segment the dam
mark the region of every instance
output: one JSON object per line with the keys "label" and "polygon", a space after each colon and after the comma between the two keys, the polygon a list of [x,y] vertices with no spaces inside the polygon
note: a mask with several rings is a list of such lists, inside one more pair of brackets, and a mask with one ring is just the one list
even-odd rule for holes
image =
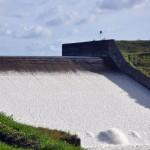
{"label": "dam", "polygon": [[[1,80],[0,89],[0,110],[10,116],[11,116],[17,121],[38,127],[44,127],[54,129],[63,130],[68,132],[77,134],[81,140],[81,146],[89,150],[111,149],[109,150],[118,149],[127,149],[144,150],[145,148],[149,148],[150,138],[149,122],[150,118],[150,100],[149,102],[150,93],[149,89],[143,86],[143,85],[120,70],[118,66],[113,68],[109,64],[112,60],[108,58],[108,52],[103,55],[92,55],[90,51],[87,57],[84,52],[79,57],[80,50],[78,50],[78,54],[75,55],[77,48],[72,50],[72,54],[68,54],[69,49],[67,44],[63,46],[63,57],[0,57],[0,82]],[[104,137],[109,137],[109,133],[115,133],[109,139]],[[116,140],[113,140],[117,137],[120,137]]]}
{"label": "dam", "polygon": [[116,40],[102,40],[100,41],[95,41],[85,42],[75,43],[63,44],[62,47],[62,56],[81,56],[94,57],[98,57],[103,59],[111,64],[113,64],[117,66],[121,71],[127,74],[134,79],[149,89],[150,89],[150,78],[144,75],[138,70],[137,70],[130,65],[125,59],[122,54],[121,51],[117,45],[118,44],[114,41]]}

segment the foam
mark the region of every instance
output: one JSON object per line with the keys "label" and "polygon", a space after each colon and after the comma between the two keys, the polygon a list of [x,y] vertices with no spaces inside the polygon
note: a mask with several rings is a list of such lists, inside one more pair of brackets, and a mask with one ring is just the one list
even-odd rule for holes
{"label": "foam", "polygon": [[98,139],[101,141],[105,142],[109,144],[120,145],[128,145],[129,143],[129,142],[126,136],[121,130],[113,128],[114,129],[112,129],[105,131],[101,131],[98,136]]}
{"label": "foam", "polygon": [[[42,73],[38,72],[33,74],[29,73],[17,73],[12,72],[0,74],[0,110],[9,115],[13,115],[13,118],[17,121],[35,126],[40,126],[49,128],[62,130],[73,133],[78,134],[81,139],[81,143],[83,147],[103,147],[105,141],[105,145],[120,143],[125,143],[120,140],[120,137],[127,137],[123,139],[128,139],[130,145],[145,145],[150,143],[150,132],[149,128],[150,124],[150,103],[149,99],[150,95],[150,91],[148,90],[138,83],[122,73],[106,72],[105,71],[100,74],[88,72],[78,72],[74,73]],[[108,140],[101,141],[100,139],[97,139],[97,135],[99,135],[100,131],[103,131],[107,137],[113,137]],[[113,128],[120,129],[123,133],[122,135],[120,131],[109,130]],[[136,135],[132,133],[136,133]]]}

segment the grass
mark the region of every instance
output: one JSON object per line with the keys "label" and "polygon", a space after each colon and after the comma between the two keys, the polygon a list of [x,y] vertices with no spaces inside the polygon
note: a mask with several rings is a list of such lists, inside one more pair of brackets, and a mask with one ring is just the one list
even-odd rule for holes
{"label": "grass", "polygon": [[[76,144],[73,143],[77,140],[78,142],[78,138],[76,135],[72,135],[68,133],[66,133],[62,131],[53,130],[42,128],[37,128],[16,122],[10,117],[5,116],[5,114],[1,113],[0,114],[0,149],[5,150],[30,150],[84,150],[80,147],[74,146]],[[73,141],[71,144],[69,144],[68,140],[69,141]],[[74,144],[74,145],[70,145],[72,144]]]}
{"label": "grass", "polygon": [[81,145],[80,144],[80,139],[76,136],[78,135],[70,135],[70,133],[67,133],[63,131],[53,130],[52,130],[45,128],[40,127],[35,129],[37,129],[37,130],[43,133],[48,136],[52,137],[52,138],[57,140],[66,141],[66,142],[75,146]]}
{"label": "grass", "polygon": [[144,41],[138,40],[140,41],[118,41],[116,42],[124,57],[129,64],[133,67],[141,72],[145,75],[149,77],[150,77],[150,41]]}
{"label": "grass", "polygon": [[[25,150],[22,148],[16,148],[8,145],[2,142],[0,142],[0,149],[3,150]],[[30,149],[25,149],[28,150],[32,150]]]}

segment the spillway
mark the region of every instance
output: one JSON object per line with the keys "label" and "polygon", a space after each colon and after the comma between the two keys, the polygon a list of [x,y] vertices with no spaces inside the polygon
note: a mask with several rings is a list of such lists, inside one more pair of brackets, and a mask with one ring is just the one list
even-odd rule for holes
{"label": "spillway", "polygon": [[149,147],[150,139],[150,91],[140,84],[117,69],[112,69],[102,60],[98,58],[52,57],[1,57],[0,62],[0,111],[13,116],[14,120],[31,125],[39,126],[67,131],[77,134],[81,139],[82,146],[90,150],[105,149],[121,149],[125,148],[132,149],[144,149]]}

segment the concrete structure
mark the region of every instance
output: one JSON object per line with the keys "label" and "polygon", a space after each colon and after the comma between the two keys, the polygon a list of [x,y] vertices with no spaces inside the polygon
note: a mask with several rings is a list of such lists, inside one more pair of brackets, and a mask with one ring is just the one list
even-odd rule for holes
{"label": "concrete structure", "polygon": [[[112,66],[108,68],[110,69],[115,65],[122,71],[124,72],[149,89],[150,89],[150,78],[144,75],[139,71],[131,67],[126,61],[122,55],[114,40],[104,40],[100,41],[94,41],[78,43],[63,44],[62,47],[62,53],[63,57],[0,57],[0,71],[3,72],[9,71],[26,72],[68,72],[72,71],[73,72],[77,72],[77,70],[86,71],[101,72],[101,70],[105,70],[107,68],[102,65],[102,60]],[[101,57],[103,60],[100,59]]]}
{"label": "concrete structure", "polygon": [[101,70],[105,69],[107,68],[103,65],[102,64],[102,60],[99,58],[95,58],[95,59],[88,57],[84,58],[74,57],[40,57],[34,56],[36,57],[32,57],[26,56],[28,57],[23,56],[25,57],[0,57],[0,71],[3,72],[15,71],[16,72],[32,72],[30,73],[39,72],[77,72],[78,70],[83,71],[89,71],[98,72]]}
{"label": "concrete structure", "polygon": [[102,41],[95,41],[85,42],[77,43],[63,44],[62,47],[62,56],[82,56],[95,57],[108,58],[108,52],[109,46],[113,40],[104,40]]}
{"label": "concrete structure", "polygon": [[149,78],[139,71],[129,65],[126,61],[122,55],[120,50],[117,46],[115,42],[115,40],[103,40],[101,41],[94,41],[77,43],[63,44],[62,47],[62,56],[80,56],[95,57],[99,57],[110,62],[110,63],[114,62],[119,69],[127,74],[143,85],[149,89],[150,89],[150,78]]}

